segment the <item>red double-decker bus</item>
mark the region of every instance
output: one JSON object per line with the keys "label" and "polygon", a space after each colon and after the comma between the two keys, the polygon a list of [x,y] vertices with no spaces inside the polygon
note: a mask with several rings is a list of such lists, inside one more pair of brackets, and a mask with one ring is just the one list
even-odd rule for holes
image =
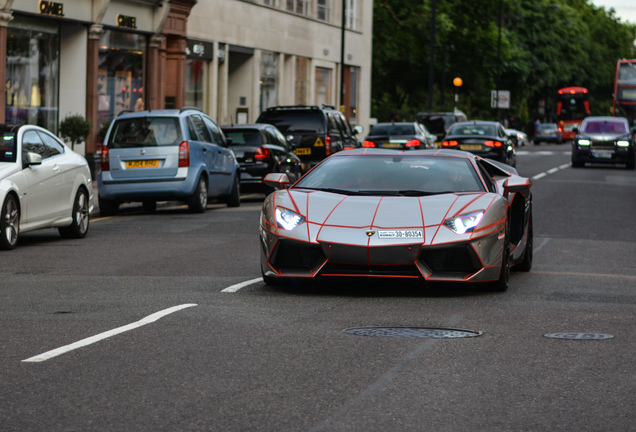
{"label": "red double-decker bus", "polygon": [[636,59],[622,59],[617,62],[613,100],[613,115],[617,117],[626,117],[630,122],[630,126],[633,126],[636,119]]}
{"label": "red double-decker bus", "polygon": [[590,115],[590,110],[588,98],[588,89],[581,87],[572,86],[559,89],[557,93],[557,103],[556,107],[557,113],[557,124],[562,133],[563,140],[567,140],[574,139],[576,133],[572,130],[579,127],[585,117]]}

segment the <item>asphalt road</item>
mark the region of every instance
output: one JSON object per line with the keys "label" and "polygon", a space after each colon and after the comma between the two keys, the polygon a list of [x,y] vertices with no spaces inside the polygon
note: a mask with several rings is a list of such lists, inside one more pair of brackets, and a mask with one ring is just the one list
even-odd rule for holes
{"label": "asphalt road", "polygon": [[[302,287],[267,287],[259,279],[257,229],[261,197],[245,197],[238,209],[212,204],[203,215],[188,214],[186,206],[164,206],[151,216],[132,206],[116,217],[92,219],[87,239],[63,241],[54,229],[23,235],[16,250],[0,253],[0,431],[563,431],[636,431],[636,374],[634,367],[636,308],[636,172],[619,167],[569,167],[569,146],[543,145],[518,149],[519,173],[534,179],[535,258],[532,272],[511,274],[511,287],[506,293],[488,293],[460,288],[389,281],[374,283],[327,283]],[[342,330],[361,327],[424,327],[472,330],[481,336],[461,338],[419,338],[359,336]],[[579,339],[546,338],[549,333],[577,335]]]}

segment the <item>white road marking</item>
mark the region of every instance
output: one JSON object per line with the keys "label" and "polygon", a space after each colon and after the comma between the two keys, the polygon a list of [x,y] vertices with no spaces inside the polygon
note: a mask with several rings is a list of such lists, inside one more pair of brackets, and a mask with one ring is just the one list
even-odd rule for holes
{"label": "white road marking", "polygon": [[538,174],[532,177],[533,180],[541,179],[541,178],[545,177],[550,174],[553,174],[559,171],[570,167],[570,163],[568,163],[560,166],[559,166]]}
{"label": "white road marking", "polygon": [[154,322],[167,315],[189,307],[197,306],[197,304],[183,304],[160,311],[146,317],[136,322],[120,327],[86,338],[76,342],[38,355],[21,361],[24,362],[42,362],[52,358],[82,347],[89,345],[116,335]]}
{"label": "white road marking", "polygon": [[233,285],[222,290],[221,292],[235,292],[246,286],[248,286],[258,282],[262,282],[262,278],[258,278],[250,280],[237,284]]}

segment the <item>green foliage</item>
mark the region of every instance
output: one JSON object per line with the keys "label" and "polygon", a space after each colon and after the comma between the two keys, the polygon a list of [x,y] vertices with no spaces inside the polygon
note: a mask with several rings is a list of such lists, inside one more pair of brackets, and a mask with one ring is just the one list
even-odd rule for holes
{"label": "green foliage", "polygon": [[[553,120],[556,89],[567,86],[588,87],[592,114],[610,114],[616,61],[621,58],[636,58],[633,42],[636,37],[636,25],[622,22],[610,11],[595,6],[587,0],[437,0],[434,48],[434,79],[433,110],[453,110],[455,89],[452,79],[460,76],[464,83],[458,90],[458,107],[471,118],[495,119],[498,111],[490,107],[490,92],[498,87],[511,92],[511,110],[500,110],[501,119],[511,117],[526,123],[537,117]],[[372,115],[382,122],[396,114],[407,120],[412,119],[415,113],[427,110],[429,96],[428,85],[430,45],[431,0],[375,0],[374,5]],[[501,27],[498,17],[501,4]],[[546,112],[539,112],[543,104]]]}
{"label": "green foliage", "polygon": [[59,128],[59,133],[62,138],[71,142],[73,150],[76,143],[77,144],[86,141],[90,133],[92,127],[92,123],[79,114],[76,114],[65,117],[60,123]]}

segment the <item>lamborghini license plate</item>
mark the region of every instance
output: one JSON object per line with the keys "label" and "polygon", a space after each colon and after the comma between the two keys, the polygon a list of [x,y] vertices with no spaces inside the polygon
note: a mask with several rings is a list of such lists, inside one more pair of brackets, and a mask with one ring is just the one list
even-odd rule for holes
{"label": "lamborghini license plate", "polygon": [[423,239],[423,230],[387,230],[385,231],[378,231],[378,237],[381,239]]}

